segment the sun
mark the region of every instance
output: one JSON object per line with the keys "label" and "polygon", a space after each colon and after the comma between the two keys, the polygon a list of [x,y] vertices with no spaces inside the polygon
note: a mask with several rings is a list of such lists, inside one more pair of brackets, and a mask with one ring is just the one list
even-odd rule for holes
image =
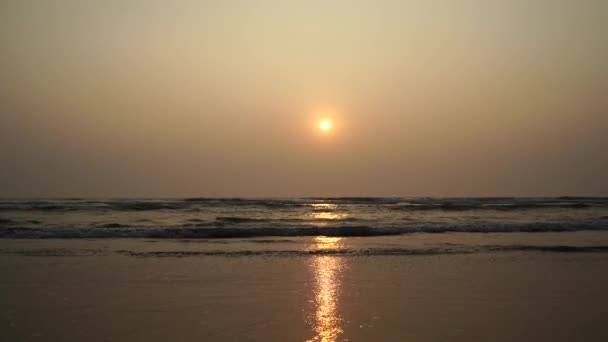
{"label": "sun", "polygon": [[332,127],[332,125],[330,121],[328,120],[322,120],[319,125],[319,128],[323,131],[330,131]]}

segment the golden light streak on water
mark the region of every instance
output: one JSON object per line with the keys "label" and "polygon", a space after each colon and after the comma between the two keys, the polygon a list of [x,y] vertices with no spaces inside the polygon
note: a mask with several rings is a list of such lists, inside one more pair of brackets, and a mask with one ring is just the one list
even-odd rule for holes
{"label": "golden light streak on water", "polygon": [[332,203],[314,203],[310,205],[313,209],[318,210],[333,210],[337,208],[337,205]]}
{"label": "golden light streak on water", "polygon": [[343,212],[333,212],[339,207],[335,204],[327,203],[316,203],[311,205],[312,208],[318,212],[311,213],[310,216],[312,219],[323,220],[338,220],[347,218],[349,215]]}
{"label": "golden light streak on water", "polygon": [[[343,332],[342,324],[343,320],[339,314],[339,298],[341,283],[341,274],[345,266],[345,261],[342,257],[327,255],[315,256],[311,263],[314,279],[314,299],[315,311],[311,318],[313,329],[315,336],[307,341],[328,342],[338,341]],[[329,250],[340,248],[342,238],[336,237],[315,237],[315,249]]]}

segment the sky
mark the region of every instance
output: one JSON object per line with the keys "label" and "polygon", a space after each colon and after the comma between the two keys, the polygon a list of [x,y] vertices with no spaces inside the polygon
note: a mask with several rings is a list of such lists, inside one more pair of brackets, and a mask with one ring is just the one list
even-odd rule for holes
{"label": "sky", "polygon": [[[0,197],[192,197],[391,196],[513,196],[608,195],[608,2],[601,0],[399,0],[316,0],[300,1],[278,0],[165,0],[1,0],[0,11]],[[320,130],[320,120],[331,121],[331,130]]]}

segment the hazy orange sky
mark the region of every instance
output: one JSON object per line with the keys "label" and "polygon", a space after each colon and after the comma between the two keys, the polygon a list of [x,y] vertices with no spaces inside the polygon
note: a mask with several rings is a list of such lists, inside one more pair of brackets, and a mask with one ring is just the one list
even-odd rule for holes
{"label": "hazy orange sky", "polygon": [[[0,197],[337,196],[497,196],[608,195],[608,2],[603,0],[474,0],[264,1],[38,0],[2,0],[0,4]],[[323,134],[318,126],[322,117],[332,121],[332,131]]]}

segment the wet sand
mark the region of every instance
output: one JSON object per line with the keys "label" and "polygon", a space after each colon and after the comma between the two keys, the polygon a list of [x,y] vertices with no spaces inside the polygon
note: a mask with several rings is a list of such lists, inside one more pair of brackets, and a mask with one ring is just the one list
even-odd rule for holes
{"label": "wet sand", "polygon": [[[88,241],[62,240],[0,240],[0,341],[365,341],[476,341],[608,341],[608,274],[608,253],[527,251],[408,255],[292,254],[239,253],[218,255],[202,254],[156,254],[151,251],[243,250],[242,244],[220,241],[156,241],[107,239]],[[379,238],[375,241],[363,238],[311,238],[289,241],[246,242],[248,251],[273,249],[329,251],[359,244],[386,246],[391,243],[416,245],[443,244],[459,239],[477,243],[516,242],[517,235],[427,235],[401,239]],[[555,245],[567,240],[576,245],[606,239],[583,234],[528,235],[519,238]]]}

